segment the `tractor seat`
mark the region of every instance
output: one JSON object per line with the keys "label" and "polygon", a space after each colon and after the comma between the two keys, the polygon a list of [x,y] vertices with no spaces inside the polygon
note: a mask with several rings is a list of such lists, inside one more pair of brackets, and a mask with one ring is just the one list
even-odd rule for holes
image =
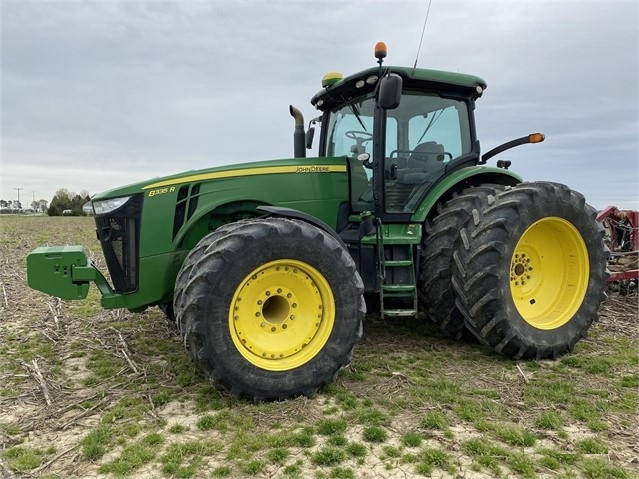
{"label": "tractor seat", "polygon": [[444,146],[434,141],[429,141],[417,145],[408,158],[406,164],[406,168],[397,170],[397,182],[412,185],[422,183],[428,174],[441,168],[445,157],[444,152]]}

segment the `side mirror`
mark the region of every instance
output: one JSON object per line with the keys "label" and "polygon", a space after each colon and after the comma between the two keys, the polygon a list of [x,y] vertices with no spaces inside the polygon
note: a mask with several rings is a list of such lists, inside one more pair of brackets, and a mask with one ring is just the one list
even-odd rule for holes
{"label": "side mirror", "polygon": [[311,127],[307,130],[306,135],[306,149],[310,150],[312,147],[314,137],[315,129],[314,127]]}
{"label": "side mirror", "polygon": [[399,75],[395,74],[390,74],[382,77],[380,80],[377,103],[378,107],[385,110],[390,109],[395,109],[400,105],[403,81]]}

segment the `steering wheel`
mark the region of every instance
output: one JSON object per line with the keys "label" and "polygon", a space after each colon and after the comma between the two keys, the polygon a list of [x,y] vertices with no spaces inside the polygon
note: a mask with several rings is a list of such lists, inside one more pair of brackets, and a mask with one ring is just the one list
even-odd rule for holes
{"label": "steering wheel", "polygon": [[352,130],[344,132],[345,137],[354,140],[355,144],[351,148],[351,152],[353,152],[355,157],[360,153],[364,153],[365,149],[364,144],[372,140],[373,138],[373,134],[365,131],[356,131]]}
{"label": "steering wheel", "polygon": [[373,138],[373,134],[365,131],[358,131],[350,130],[352,131],[347,131],[345,132],[345,136],[350,139],[352,139],[358,142],[358,144],[368,141],[371,141]]}

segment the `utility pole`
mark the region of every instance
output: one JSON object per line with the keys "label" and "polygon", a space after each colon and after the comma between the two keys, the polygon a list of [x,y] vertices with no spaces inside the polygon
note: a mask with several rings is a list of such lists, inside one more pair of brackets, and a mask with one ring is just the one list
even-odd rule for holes
{"label": "utility pole", "polygon": [[18,198],[17,200],[19,205],[21,206],[20,199],[20,190],[22,190],[25,188],[13,188],[18,191],[18,195],[17,198]]}

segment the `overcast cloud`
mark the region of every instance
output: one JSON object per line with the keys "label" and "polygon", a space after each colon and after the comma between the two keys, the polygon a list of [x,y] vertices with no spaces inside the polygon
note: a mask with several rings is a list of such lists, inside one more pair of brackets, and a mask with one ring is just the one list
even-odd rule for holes
{"label": "overcast cloud", "polygon": [[[413,65],[428,2],[304,1],[253,2],[189,1],[1,1],[1,199],[16,199],[19,187],[23,206],[35,198],[50,201],[57,189],[88,190],[91,194],[136,181],[192,169],[292,156],[293,119],[288,114],[289,103],[301,109],[307,121],[317,115],[308,100],[320,89],[321,76],[330,70],[349,74],[374,65],[373,48],[377,40],[388,43],[388,65]],[[638,174],[638,9],[636,1],[493,2],[433,0],[418,66],[475,74],[485,79],[489,87],[477,105],[478,133],[485,151],[506,141],[539,130],[547,135],[544,144],[521,146],[498,157],[513,160],[512,169],[528,180],[546,179],[565,183],[586,195],[588,202],[599,209],[614,203],[624,209],[639,209]]]}

